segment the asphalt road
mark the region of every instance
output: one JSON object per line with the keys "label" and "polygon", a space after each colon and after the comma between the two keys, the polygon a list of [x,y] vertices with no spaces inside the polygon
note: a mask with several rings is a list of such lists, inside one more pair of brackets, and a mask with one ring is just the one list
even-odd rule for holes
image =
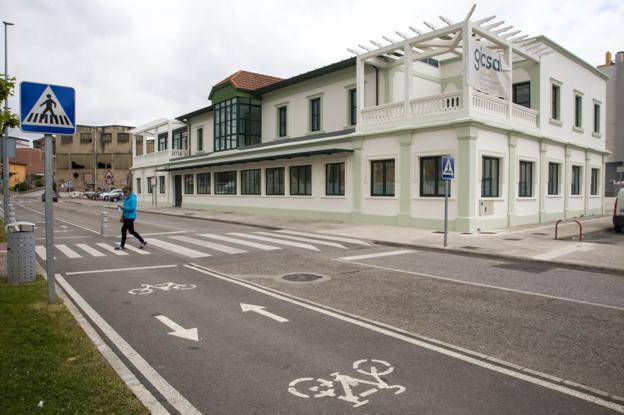
{"label": "asphalt road", "polygon": [[[607,414],[624,412],[624,402],[610,395],[624,396],[624,277],[610,275],[374,245],[365,241],[328,239],[326,234],[306,235],[191,218],[140,214],[135,228],[149,240],[145,250],[125,250],[122,255],[111,249],[119,239],[116,211],[110,211],[110,236],[98,236],[101,206],[84,206],[64,200],[55,205],[55,252],[59,281],[84,313],[139,378],[172,413],[243,414]],[[43,238],[43,203],[31,197],[17,205],[17,219],[38,222],[37,238]],[[306,282],[303,274],[315,274],[321,278]],[[289,274],[297,274],[292,282],[282,278]],[[138,243],[129,235],[128,247]]]}

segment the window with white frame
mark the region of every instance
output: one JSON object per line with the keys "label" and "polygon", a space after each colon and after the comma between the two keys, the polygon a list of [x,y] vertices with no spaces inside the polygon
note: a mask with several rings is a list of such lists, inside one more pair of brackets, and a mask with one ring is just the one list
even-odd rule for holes
{"label": "window with white frame", "polygon": [[141,178],[136,178],[136,194],[140,194],[142,193],[141,188]]}
{"label": "window with white frame", "polygon": [[279,167],[277,168],[268,168],[265,170],[266,184],[266,189],[265,191],[266,195],[284,195],[285,193],[284,189],[285,185],[285,167]]}
{"label": "window with white frame", "polygon": [[395,196],[395,159],[389,159],[387,160],[377,160],[371,161],[371,196]]}
{"label": "window with white frame", "polygon": [[313,167],[310,165],[305,165],[303,166],[290,166],[290,195],[304,195],[308,196],[312,194],[311,190],[312,178],[311,172]]}
{"label": "window with white frame", "polygon": [[580,166],[572,166],[571,195],[580,195],[581,191],[582,179],[581,181],[582,175],[582,167]]}
{"label": "window with white frame", "polygon": [[[435,156],[431,157],[420,157],[420,197],[444,197],[445,183],[442,177],[442,156]],[[449,197],[450,195],[450,188],[449,190]]]}
{"label": "window with white frame", "polygon": [[601,130],[601,125],[600,114],[601,106],[599,102],[595,101],[594,100],[593,110],[594,108],[593,117],[593,130],[594,134],[600,134]]}
{"label": "window with white frame", "polygon": [[287,135],[287,109],[286,105],[278,108],[278,136],[281,137],[286,137]]}
{"label": "window with white frame", "polygon": [[326,163],[326,196],[345,196],[345,165],[344,161],[339,163]]}
{"label": "window with white frame", "polygon": [[314,132],[315,131],[321,131],[321,97],[310,99],[310,131]]}
{"label": "window with white frame", "polygon": [[500,165],[500,158],[482,156],[482,186],[481,197],[499,197],[499,187]]}
{"label": "window with white frame", "polygon": [[226,171],[224,172],[214,172],[215,188],[214,193],[218,194],[237,195],[237,171]]}
{"label": "window with white frame", "polygon": [[548,171],[548,195],[559,195],[560,171],[560,163],[549,162]]}
{"label": "window with white frame", "polygon": [[574,99],[574,126],[579,129],[582,128],[582,94],[575,92]]}
{"label": "window with white frame", "polygon": [[197,150],[198,152],[202,152],[203,150],[203,127],[200,127],[196,129],[197,135]]}
{"label": "window with white frame", "polygon": [[194,194],[194,174],[185,174],[184,177],[184,193],[187,194]]}
{"label": "window with white frame", "polygon": [[209,173],[198,173],[197,176],[197,194],[210,194],[211,190],[211,174]]}
{"label": "window with white frame", "polygon": [[598,195],[599,191],[599,174],[600,170],[596,168],[592,168],[591,171],[591,180],[590,193],[593,197],[594,196]]}
{"label": "window with white frame", "polygon": [[551,119],[559,121],[561,120],[560,110],[561,94],[561,83],[557,82],[558,81],[551,80]]}
{"label": "window with white frame", "polygon": [[532,197],[533,185],[533,163],[528,161],[519,161],[519,171],[518,194],[519,197]]}
{"label": "window with white frame", "polygon": [[251,169],[249,170],[240,170],[241,188],[241,195],[261,195],[261,169]]}
{"label": "window with white frame", "polygon": [[159,176],[159,193],[161,194],[165,194],[166,189],[165,188],[165,176]]}

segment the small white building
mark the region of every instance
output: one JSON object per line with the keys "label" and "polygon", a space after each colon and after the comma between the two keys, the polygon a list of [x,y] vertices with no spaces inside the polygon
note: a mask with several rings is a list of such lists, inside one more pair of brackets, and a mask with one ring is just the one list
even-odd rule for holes
{"label": "small white building", "polygon": [[352,51],[357,56],[284,80],[241,70],[213,87],[209,97],[213,104],[173,120],[160,119],[132,131],[139,141],[133,145],[133,181],[140,203],[397,225],[439,229],[443,227],[444,183],[441,177],[441,156],[454,157],[456,178],[450,184],[449,229],[466,232],[600,214],[602,209],[604,166],[606,157],[604,132],[606,75],[544,36],[528,38],[490,17],[472,20],[472,9],[466,19],[456,23],[443,18],[442,29],[425,22],[429,32],[410,27],[410,34],[397,31],[394,37]]}

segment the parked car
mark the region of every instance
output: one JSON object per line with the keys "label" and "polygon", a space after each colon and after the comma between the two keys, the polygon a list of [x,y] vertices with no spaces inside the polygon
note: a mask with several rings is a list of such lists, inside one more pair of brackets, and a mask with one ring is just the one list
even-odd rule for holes
{"label": "parked car", "polygon": [[614,208],[613,216],[613,220],[614,230],[617,232],[621,232],[624,228],[624,188],[620,188],[618,192],[616,198]]}
{"label": "parked car", "polygon": [[82,193],[82,197],[89,199],[92,199],[92,197],[95,192],[93,191],[85,191]]}
{"label": "parked car", "polygon": [[104,200],[109,200],[113,202],[120,201],[123,196],[123,191],[120,189],[115,189],[108,193],[104,196]]}
{"label": "parked car", "polygon": [[101,197],[103,193],[102,191],[95,191],[91,196],[90,198],[93,200],[101,200]]}
{"label": "parked car", "polygon": [[[53,199],[52,197],[53,202],[58,202],[58,193],[54,191],[52,193],[53,195]],[[43,203],[44,201],[45,203],[45,191],[44,191],[41,198]]]}

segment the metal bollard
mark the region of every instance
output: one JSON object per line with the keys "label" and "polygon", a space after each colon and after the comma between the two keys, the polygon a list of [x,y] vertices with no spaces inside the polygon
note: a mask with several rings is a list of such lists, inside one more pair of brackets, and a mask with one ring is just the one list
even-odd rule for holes
{"label": "metal bollard", "polygon": [[102,211],[101,214],[101,226],[100,235],[105,236],[106,234],[108,223],[108,214],[106,211]]}

